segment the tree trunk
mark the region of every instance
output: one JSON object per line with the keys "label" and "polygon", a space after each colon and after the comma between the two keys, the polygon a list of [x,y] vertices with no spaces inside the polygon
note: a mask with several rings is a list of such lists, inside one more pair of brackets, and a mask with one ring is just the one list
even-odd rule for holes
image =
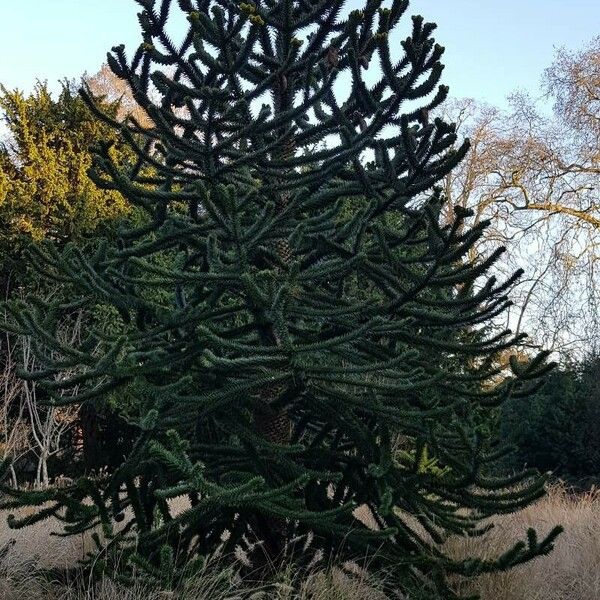
{"label": "tree trunk", "polygon": [[79,412],[79,418],[81,427],[83,450],[84,459],[86,470],[92,470],[100,466],[100,445],[99,434],[98,415],[95,407],[92,403],[86,402],[81,405]]}

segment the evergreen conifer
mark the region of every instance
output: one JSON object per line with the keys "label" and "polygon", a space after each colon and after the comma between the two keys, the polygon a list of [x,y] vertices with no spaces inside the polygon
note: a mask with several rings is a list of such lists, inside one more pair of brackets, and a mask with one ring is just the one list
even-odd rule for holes
{"label": "evergreen conifer", "polygon": [[[469,225],[470,212],[456,207],[454,222],[444,223],[439,214],[445,199],[439,183],[467,153],[468,142],[454,150],[454,126],[428,116],[445,100],[449,89],[440,85],[442,48],[431,38],[435,26],[416,16],[397,57],[390,36],[407,13],[408,0],[367,0],[362,10],[344,11],[344,0],[138,0],[143,42],[128,58],[122,45],[107,56],[111,70],[130,85],[135,99],[154,124],[148,129],[131,117],[125,126],[99,111],[87,91],[81,92],[98,117],[118,129],[138,158],[132,162],[116,160],[109,143],[98,146],[90,175],[100,189],[117,191],[147,214],[147,221],[122,230],[117,244],[103,243],[89,256],[71,244],[60,252],[48,244],[31,257],[46,276],[67,281],[79,291],[71,304],[10,304],[13,330],[33,337],[44,371],[24,374],[46,386],[56,402],[85,404],[108,394],[127,396],[127,414],[140,433],[119,468],[100,476],[80,479],[70,487],[34,493],[9,491],[3,506],[43,505],[37,514],[11,524],[17,528],[55,514],[64,521],[67,534],[102,526],[98,556],[117,549],[125,559],[168,584],[222,544],[230,551],[247,539],[258,539],[272,561],[283,551],[301,556],[306,537],[331,560],[365,559],[388,574],[387,584],[397,590],[426,589],[425,597],[454,597],[445,579],[449,573],[468,575],[508,568],[549,551],[559,528],[540,541],[533,532],[496,559],[451,560],[440,545],[449,534],[478,535],[486,517],[517,510],[542,495],[544,481],[528,472],[499,479],[490,472],[503,453],[481,426],[480,410],[531,392],[549,367],[543,354],[525,364],[513,361],[511,374],[498,372],[489,357],[520,342],[510,331],[482,332],[509,304],[507,294],[520,274],[502,282],[485,275],[503,251],[470,263],[467,255],[488,223]],[[78,347],[65,346],[53,333],[73,308],[111,306],[119,320],[109,329],[91,328]],[[353,515],[357,506],[369,512],[376,527],[367,527]],[[168,500],[184,495],[190,507],[176,514]],[[180,40],[172,39],[183,14],[189,22]],[[77,367],[77,375],[57,381],[56,373]]]}

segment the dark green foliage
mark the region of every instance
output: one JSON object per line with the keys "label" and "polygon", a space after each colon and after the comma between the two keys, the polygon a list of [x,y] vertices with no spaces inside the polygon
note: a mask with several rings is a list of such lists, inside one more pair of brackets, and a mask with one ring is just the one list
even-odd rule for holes
{"label": "dark green foliage", "polygon": [[[445,99],[448,89],[440,85],[442,48],[430,37],[435,27],[417,16],[399,57],[393,57],[388,34],[404,16],[409,2],[396,0],[387,9],[377,0],[345,16],[342,0],[265,0],[237,5],[227,0],[139,0],[144,43],[128,58],[120,45],[108,56],[111,69],[131,86],[135,98],[155,125],[147,130],[131,119],[121,132],[140,160],[118,163],[107,144],[98,147],[91,176],[101,189],[117,190],[149,216],[144,225],[122,229],[118,245],[101,244],[89,255],[70,245],[60,253],[48,244],[32,258],[47,275],[74,285],[78,293],[70,303],[10,305],[15,331],[34,336],[44,371],[25,375],[45,385],[58,404],[127,396],[127,418],[137,427],[137,439],[122,464],[99,479],[82,479],[69,488],[34,494],[18,493],[4,505],[45,504],[41,517],[59,514],[70,534],[101,525],[108,541],[98,540],[100,554],[119,552],[124,574],[134,565],[168,585],[223,542],[228,553],[247,537],[261,539],[271,561],[283,550],[302,552],[290,539],[309,535],[329,560],[368,558],[373,568],[389,572],[388,585],[404,591],[417,587],[454,598],[446,582],[447,573],[472,574],[504,569],[549,551],[558,529],[539,542],[533,533],[496,560],[453,561],[437,546],[450,534],[478,535],[484,517],[516,510],[542,495],[544,482],[528,472],[499,480],[488,473],[504,452],[490,441],[478,412],[532,391],[548,368],[543,354],[505,376],[493,367],[492,355],[519,342],[508,330],[484,334],[477,330],[508,306],[507,294],[518,275],[503,283],[485,276],[502,251],[471,264],[465,257],[488,223],[469,227],[469,212],[458,208],[452,223],[439,218],[444,199],[438,184],[468,151],[466,142],[456,152],[454,126],[426,116]],[[118,326],[89,329],[77,348],[60,343],[53,334],[64,315],[75,307],[98,310],[101,305],[118,315]],[[190,31],[176,43],[165,33],[170,15],[186,13]],[[359,504],[371,513],[379,529],[368,529],[351,514]],[[168,501],[185,494],[190,509],[174,515]],[[67,368],[77,372],[57,384],[51,376]]]}
{"label": "dark green foliage", "polygon": [[510,457],[510,465],[519,469],[524,465],[536,468],[543,472],[550,471],[556,476],[575,484],[597,483],[600,470],[600,358],[590,357],[581,363],[556,370],[548,376],[546,382],[536,394],[524,400],[510,400],[502,406],[502,436],[506,442],[517,446],[517,452]]}

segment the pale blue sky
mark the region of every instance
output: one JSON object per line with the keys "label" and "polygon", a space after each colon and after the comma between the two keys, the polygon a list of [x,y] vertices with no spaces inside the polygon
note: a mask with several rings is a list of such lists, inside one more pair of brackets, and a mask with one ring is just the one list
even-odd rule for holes
{"label": "pale blue sky", "polygon": [[[551,63],[555,48],[562,46],[576,50],[600,33],[600,0],[412,0],[410,14],[422,14],[427,20],[438,22],[437,41],[446,47],[444,83],[450,84],[452,96],[469,96],[501,105],[506,95],[517,88],[536,93],[543,69]],[[132,0],[0,0],[0,82],[10,88],[30,89],[37,78],[47,80],[54,86],[61,77],[78,77],[85,71],[92,73],[97,70],[111,46],[124,42],[129,49],[135,48],[140,41],[136,14],[140,7]],[[363,4],[361,0],[349,0],[348,7],[357,7]]]}

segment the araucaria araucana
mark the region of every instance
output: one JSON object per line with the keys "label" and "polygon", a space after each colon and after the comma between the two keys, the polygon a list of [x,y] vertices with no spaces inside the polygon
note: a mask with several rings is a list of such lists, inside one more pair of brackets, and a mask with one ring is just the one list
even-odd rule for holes
{"label": "araucaria araucana", "polygon": [[[344,0],[138,0],[143,42],[129,58],[119,45],[109,55],[110,69],[127,83],[153,125],[115,122],[96,108],[88,91],[82,93],[98,117],[114,124],[138,158],[132,163],[117,162],[108,143],[98,148],[91,176],[100,188],[119,191],[144,217],[123,228],[117,243],[102,243],[91,256],[71,246],[59,251],[48,244],[32,255],[39,269],[79,290],[71,304],[10,305],[14,330],[33,337],[44,371],[25,375],[45,385],[57,403],[89,403],[108,394],[128,399],[121,410],[140,432],[120,467],[60,489],[13,495],[4,505],[43,504],[39,519],[59,514],[70,534],[101,526],[98,555],[118,550],[124,571],[136,564],[168,585],[223,543],[225,554],[247,539],[262,541],[249,558],[260,563],[260,551],[274,561],[280,552],[301,554],[307,535],[328,560],[366,559],[373,569],[387,571],[386,584],[404,592],[419,587],[452,599],[447,574],[469,575],[510,567],[550,550],[558,529],[539,542],[534,531],[496,560],[447,558],[441,544],[449,533],[476,535],[487,516],[514,511],[543,494],[543,480],[526,473],[504,478],[493,477],[491,468],[502,454],[481,426],[481,410],[534,389],[549,366],[543,354],[524,365],[513,361],[510,375],[494,365],[493,356],[519,342],[513,333],[486,328],[509,304],[507,294],[519,275],[502,282],[486,275],[502,250],[473,262],[467,256],[488,223],[471,224],[468,210],[447,211],[440,182],[468,152],[468,142],[455,151],[455,127],[431,116],[448,95],[440,82],[442,49],[432,38],[435,25],[413,16],[410,36],[394,46],[390,36],[407,11],[408,0],[367,0],[362,10],[344,11]],[[115,321],[110,329],[91,326],[77,348],[58,342],[54,333],[70,311],[112,306]],[[175,514],[169,499],[187,496],[188,509]],[[370,528],[354,517],[357,506],[377,525]],[[77,368],[74,376],[59,378],[56,373]]]}

